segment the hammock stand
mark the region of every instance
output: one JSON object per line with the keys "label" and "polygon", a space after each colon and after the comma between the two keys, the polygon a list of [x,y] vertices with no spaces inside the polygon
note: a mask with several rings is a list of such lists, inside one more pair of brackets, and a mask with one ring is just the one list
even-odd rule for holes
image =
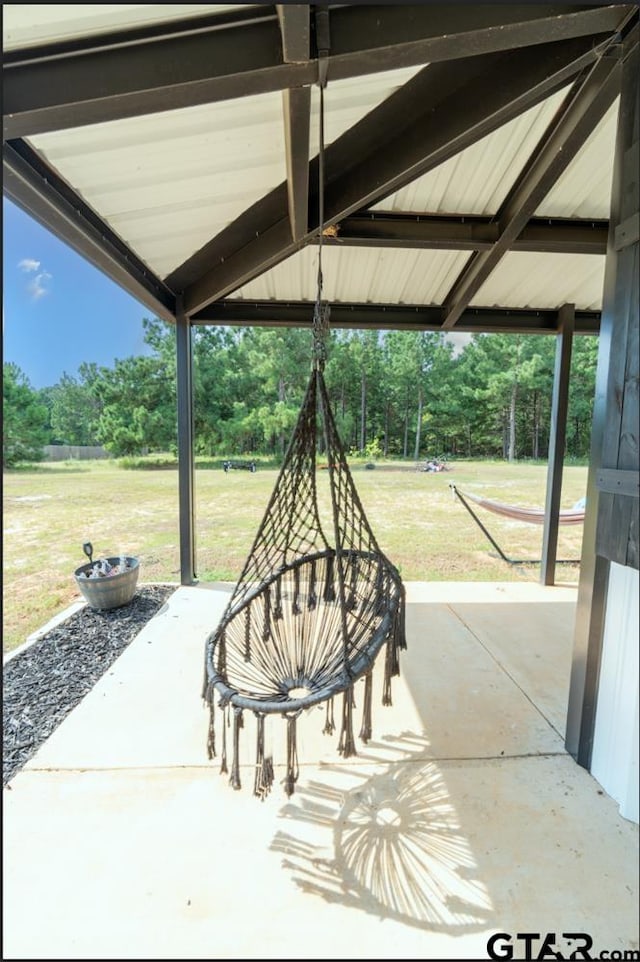
{"label": "hammock stand", "polygon": [[[323,150],[323,86],[320,82],[320,107],[318,292],[313,315],[313,365],[305,396],[275,487],[242,572],[218,626],[206,640],[203,697],[209,709],[208,757],[216,757],[215,702],[222,713],[221,773],[227,773],[227,730],[233,717],[233,739],[230,784],[240,790],[239,740],[245,711],[255,714],[257,725],[254,795],[264,800],[274,781],[274,765],[266,744],[265,723],[269,716],[280,715],[286,720],[286,795],[292,796],[298,776],[296,721],[305,708],[326,703],[324,733],[335,732],[333,698],[342,693],[341,720],[338,750],[345,758],[357,754],[353,732],[354,684],[365,676],[360,737],[366,744],[372,733],[372,668],[379,653],[385,648],[382,705],[391,705],[391,679],[399,674],[399,651],[406,647],[404,622],[405,590],[398,571],[380,550],[359,499],[333,417],[324,378],[329,310],[322,302]],[[316,454],[320,445],[329,470],[321,476],[328,480],[332,542],[321,525],[316,476]]]}
{"label": "hammock stand", "polygon": [[[514,559],[507,556],[468,503],[467,498],[489,511],[498,515],[527,523],[531,523],[540,525],[544,524],[545,513],[543,509],[521,507],[483,498],[477,495],[467,493],[463,495],[454,483],[450,483],[450,487],[454,495],[459,499],[503,560],[511,565],[541,564],[540,559]],[[569,509],[559,511],[559,525],[571,525],[583,523],[585,515],[584,510]],[[580,559],[557,559],[555,564],[580,564]]]}

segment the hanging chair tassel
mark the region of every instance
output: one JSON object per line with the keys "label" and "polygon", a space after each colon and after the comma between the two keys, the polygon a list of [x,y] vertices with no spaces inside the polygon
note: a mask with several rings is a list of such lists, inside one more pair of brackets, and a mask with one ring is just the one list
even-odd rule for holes
{"label": "hanging chair tassel", "polygon": [[217,674],[224,678],[226,677],[226,632],[224,628],[220,634],[218,641],[217,652]]}
{"label": "hanging chair tassel", "polygon": [[398,622],[398,626],[396,629],[399,637],[398,646],[402,652],[407,650],[407,607],[405,601],[404,590],[400,596],[400,602],[398,606],[398,612],[397,616]]}
{"label": "hanging chair tassel", "polygon": [[391,676],[387,667],[389,659],[387,650],[387,657],[385,663],[385,671],[383,687],[382,705],[387,707],[392,705],[391,682]]}
{"label": "hanging chair tassel", "polygon": [[231,773],[229,783],[235,790],[241,789],[240,769],[239,754],[239,733],[244,724],[243,719],[243,712],[241,708],[234,707],[233,755]]}
{"label": "hanging chair tassel", "polygon": [[264,800],[271,790],[274,778],[273,764],[271,756],[265,756],[265,715],[256,712],[257,730],[256,767],[254,785],[254,795],[262,800]]}
{"label": "hanging chair tassel", "polygon": [[351,757],[357,754],[353,730],[353,717],[352,688],[344,690],[343,697],[342,726],[339,740],[338,749],[339,753],[345,758]]}
{"label": "hanging chair tassel", "polygon": [[323,600],[328,603],[336,601],[336,595],[334,583],[334,556],[330,555],[327,559],[325,582],[325,586],[323,596]]}
{"label": "hanging chair tassel", "polygon": [[263,641],[268,641],[271,633],[271,605],[270,588],[266,586],[264,593],[264,623],[262,637]]}
{"label": "hanging chair tassel", "polygon": [[386,642],[385,670],[383,688],[383,697],[382,702],[383,706],[392,706],[391,683],[391,678],[399,676],[400,672],[398,650],[398,636],[396,632],[396,623],[394,623]]}
{"label": "hanging chair tassel", "polygon": [[298,566],[294,570],[294,589],[292,603],[292,613],[296,615],[300,613],[299,599],[300,585],[300,572]]}
{"label": "hanging chair tassel", "polygon": [[[387,706],[392,706],[391,678],[399,676],[400,672],[399,657],[399,650],[406,647],[406,641],[404,637],[404,609],[402,596],[398,603],[393,624],[387,637],[382,705]],[[385,605],[388,607],[390,599],[391,578],[385,579],[384,594]]]}
{"label": "hanging chair tassel", "polygon": [[296,730],[297,715],[285,716],[287,721],[287,770],[284,785],[287,796],[290,797],[294,792],[299,773],[297,753]]}
{"label": "hanging chair tassel", "polygon": [[308,610],[315,610],[317,602],[316,585],[316,562],[312,560],[310,568],[310,576],[308,598],[308,605],[307,603]]}
{"label": "hanging chair tassel", "polygon": [[207,695],[209,707],[209,718],[207,742],[207,749],[208,759],[211,760],[216,757],[215,734],[215,715],[213,691],[211,689],[209,685]]}
{"label": "hanging chair tassel", "polygon": [[404,593],[400,597],[395,619],[394,627],[396,648],[398,651],[407,649],[406,630],[406,610]]}
{"label": "hanging chair tassel", "polygon": [[370,669],[365,675],[365,682],[363,706],[362,724],[360,732],[360,738],[365,744],[370,740],[372,732],[372,672]]}
{"label": "hanging chair tassel", "polygon": [[251,610],[249,604],[245,609],[245,619],[244,656],[244,662],[250,662],[251,658]]}
{"label": "hanging chair tassel", "polygon": [[228,774],[227,759],[227,731],[226,731],[228,724],[228,710],[227,706],[222,706],[222,712],[223,716],[222,721],[222,749],[220,774]]}
{"label": "hanging chair tassel", "polygon": [[273,610],[273,617],[275,620],[279,620],[283,618],[281,586],[281,580],[279,577],[276,583],[276,593],[275,604]]}
{"label": "hanging chair tassel", "polygon": [[323,730],[323,734],[333,734],[335,730],[334,709],[334,700],[331,696],[326,703],[326,707],[325,724]]}
{"label": "hanging chair tassel", "polygon": [[359,564],[357,558],[352,558],[350,566],[351,570],[350,581],[350,587],[349,596],[346,602],[346,606],[347,610],[352,611],[356,606],[357,582],[359,571]]}
{"label": "hanging chair tassel", "polygon": [[391,679],[400,675],[400,667],[399,652],[407,648],[405,624],[405,611],[404,596],[401,596],[395,616],[393,625],[387,641],[382,705],[387,706],[392,706]]}

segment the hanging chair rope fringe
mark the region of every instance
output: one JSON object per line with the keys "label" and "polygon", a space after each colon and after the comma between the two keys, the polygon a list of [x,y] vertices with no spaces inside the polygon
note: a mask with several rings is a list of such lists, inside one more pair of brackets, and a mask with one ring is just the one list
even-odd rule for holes
{"label": "hanging chair rope fringe", "polygon": [[242,716],[242,708],[233,708],[233,759],[231,763],[231,775],[229,779],[229,783],[232,788],[238,789],[242,788],[242,783],[240,780],[240,730],[244,724],[244,720]]}
{"label": "hanging chair rope fringe", "polygon": [[299,770],[297,752],[297,733],[296,729],[298,714],[291,716],[286,716],[287,724],[287,766],[285,780],[285,792],[289,798],[294,792],[295,786],[299,776]]}
{"label": "hanging chair rope fringe", "polygon": [[345,759],[357,755],[353,729],[353,693],[350,687],[343,692],[342,720],[342,724],[338,747],[338,751]]}
{"label": "hanging chair rope fringe", "polygon": [[266,754],[265,745],[265,722],[266,718],[264,714],[256,713],[257,723],[256,767],[254,785],[254,795],[262,800],[264,800],[271,790],[274,778],[273,762],[271,756]]}
{"label": "hanging chair rope fringe", "polygon": [[221,761],[220,774],[228,774],[227,759],[227,733],[226,731],[227,727],[228,709],[225,705],[222,710],[222,746]]}
{"label": "hanging chair rope fringe", "polygon": [[334,602],[336,598],[334,583],[334,556],[330,553],[327,557],[325,584],[323,599],[326,602]]}
{"label": "hanging chair rope fringe", "polygon": [[372,672],[370,669],[365,675],[365,686],[363,704],[362,726],[359,735],[360,739],[366,744],[370,740],[372,733]]}
{"label": "hanging chair rope fringe", "polygon": [[232,766],[230,778],[230,785],[238,791],[241,787],[239,753],[240,730],[243,726],[243,718],[242,709],[234,707],[233,728],[233,753]]}
{"label": "hanging chair rope fringe", "polygon": [[334,702],[333,695],[327,699],[326,704],[325,724],[323,730],[323,734],[333,734],[335,731],[334,708]]}

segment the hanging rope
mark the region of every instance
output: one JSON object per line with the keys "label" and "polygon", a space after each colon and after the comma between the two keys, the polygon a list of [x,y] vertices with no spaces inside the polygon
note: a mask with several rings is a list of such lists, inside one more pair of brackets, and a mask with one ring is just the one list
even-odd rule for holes
{"label": "hanging rope", "polygon": [[324,83],[319,80],[319,143],[318,166],[318,184],[319,198],[318,202],[319,216],[317,290],[313,316],[313,350],[315,369],[320,372],[324,370],[327,354],[326,342],[328,337],[330,309],[328,304],[322,304],[323,282],[322,257],[324,222],[324,90],[326,83],[326,77]]}

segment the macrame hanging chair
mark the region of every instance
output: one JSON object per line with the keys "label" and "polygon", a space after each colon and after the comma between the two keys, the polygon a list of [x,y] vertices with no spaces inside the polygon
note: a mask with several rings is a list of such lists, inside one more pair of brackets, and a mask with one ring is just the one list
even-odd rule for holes
{"label": "macrame hanging chair", "polygon": [[[264,799],[274,780],[273,761],[266,749],[265,719],[276,714],[286,719],[286,794],[292,795],[298,775],[296,720],[305,709],[326,702],[325,734],[335,731],[333,698],[342,693],[341,729],[337,749],[346,758],[356,753],[353,731],[354,683],[364,675],[363,715],[360,736],[365,743],[371,737],[372,669],[379,652],[385,651],[382,704],[391,705],[391,678],[399,674],[399,651],[406,646],[404,626],[405,591],[398,571],[379,548],[354,485],[332,413],[324,377],[329,309],[322,302],[323,151],[323,87],[320,83],[320,108],[318,290],[313,317],[313,363],[306,393],[276,484],[249,554],[221,621],[206,641],[203,697],[209,708],[208,756],[216,757],[215,701],[222,712],[221,772],[227,773],[227,729],[234,720],[230,785],[240,789],[239,739],[245,710],[255,713],[257,737],[254,794]],[[316,473],[316,455],[320,448],[328,465],[329,525],[321,524]]]}

